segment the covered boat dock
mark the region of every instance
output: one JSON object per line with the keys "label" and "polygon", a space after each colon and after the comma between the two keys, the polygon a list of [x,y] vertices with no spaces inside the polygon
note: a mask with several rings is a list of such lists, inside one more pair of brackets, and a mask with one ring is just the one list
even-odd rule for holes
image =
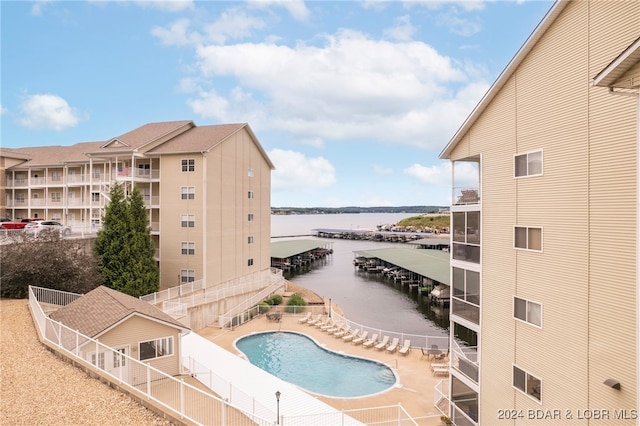
{"label": "covered boat dock", "polygon": [[[450,287],[450,256],[448,252],[440,250],[397,248],[384,248],[380,249],[354,251],[354,265],[360,270],[372,273],[381,274],[412,289],[417,288],[419,292],[425,292],[430,294],[433,289],[442,285]],[[448,303],[448,291],[446,301],[444,297],[433,300],[439,303]]]}
{"label": "covered boat dock", "polygon": [[312,230],[316,235],[317,237],[326,238],[335,238],[359,240],[384,241],[389,242],[410,242],[434,235],[432,232],[419,232],[397,231],[388,231],[368,229],[350,229],[328,228],[317,228]]}
{"label": "covered boat dock", "polygon": [[325,258],[333,253],[333,243],[315,240],[301,239],[280,241],[271,243],[271,267],[281,269],[286,272],[309,264],[320,259]]}

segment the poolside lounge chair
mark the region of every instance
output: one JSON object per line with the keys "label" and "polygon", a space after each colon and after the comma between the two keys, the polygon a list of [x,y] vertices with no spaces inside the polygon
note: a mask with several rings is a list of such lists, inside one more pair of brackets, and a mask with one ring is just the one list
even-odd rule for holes
{"label": "poolside lounge chair", "polygon": [[326,330],[334,326],[335,325],[334,321],[330,318],[328,318],[323,321],[324,322],[319,323],[315,326],[318,326],[316,327],[322,330]]}
{"label": "poolside lounge chair", "polygon": [[298,322],[298,323],[302,324],[305,323],[311,319],[311,312],[308,312],[304,317],[299,319]]}
{"label": "poolside lounge chair", "polygon": [[346,342],[348,341],[352,341],[359,333],[360,331],[360,329],[356,329],[356,330],[347,334],[343,336],[342,335],[342,340]]}
{"label": "poolside lounge chair", "polygon": [[388,345],[389,340],[389,336],[384,336],[381,342],[374,346],[375,349],[377,350],[381,350],[387,347]]}
{"label": "poolside lounge chair", "polygon": [[363,343],[363,347],[367,348],[371,347],[376,343],[377,343],[378,338],[378,334],[374,334],[370,339]]}
{"label": "poolside lounge chair", "polygon": [[329,334],[332,334],[338,331],[342,328],[342,324],[340,323],[334,323],[332,327],[331,325],[329,328],[322,327],[321,329]]}
{"label": "poolside lounge chair", "polygon": [[339,338],[343,337],[344,336],[350,331],[351,327],[352,326],[344,326],[339,330],[333,333],[334,337]]}
{"label": "poolside lounge chair", "polygon": [[404,340],[403,345],[399,350],[398,353],[404,355],[405,355],[410,352],[411,348],[410,345],[410,341],[411,340],[408,339]]}
{"label": "poolside lounge chair", "polygon": [[319,322],[320,322],[322,318],[322,314],[318,314],[316,317],[307,321],[306,324],[311,326],[315,325]]}
{"label": "poolside lounge chair", "polygon": [[392,353],[396,351],[398,349],[399,339],[400,338],[393,338],[393,339],[390,345],[387,347],[386,348],[387,351]]}
{"label": "poolside lounge chair", "polygon": [[354,345],[358,345],[364,343],[366,340],[368,336],[369,331],[364,331],[359,337],[355,338],[351,341]]}

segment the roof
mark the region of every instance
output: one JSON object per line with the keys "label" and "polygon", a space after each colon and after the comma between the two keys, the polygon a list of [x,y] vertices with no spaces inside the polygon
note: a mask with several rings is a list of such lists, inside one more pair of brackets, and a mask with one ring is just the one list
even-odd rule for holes
{"label": "roof", "polygon": [[272,242],[271,245],[271,258],[283,259],[303,253],[312,250],[325,247],[327,243],[315,240],[299,239],[301,240],[291,240]]}
{"label": "roof", "polygon": [[186,128],[196,125],[190,120],[182,120],[180,121],[175,121],[148,123],[133,130],[111,139],[100,147],[101,149],[118,149],[137,150],[181,128]]}
{"label": "roof", "polygon": [[361,256],[369,258],[376,258],[400,267],[404,269],[439,282],[443,284],[450,285],[450,253],[439,250],[396,248],[383,248],[385,249],[361,250],[354,252],[357,256]]}
{"label": "roof", "polygon": [[105,286],[100,286],[72,302],[52,313],[51,318],[89,337],[97,337],[115,325],[134,315],[138,315],[153,320],[162,322],[184,331],[189,331],[187,327],[159,309],[144,301],[109,288]]}
{"label": "roof", "polygon": [[449,238],[424,238],[409,242],[409,244],[415,245],[434,246],[450,246],[450,242]]}
{"label": "roof", "polygon": [[0,156],[16,158],[23,158],[28,160],[15,168],[60,165],[76,162],[88,162],[85,153],[89,150],[97,149],[103,142],[85,142],[76,144],[69,146],[56,146],[30,147],[10,149],[1,149]]}
{"label": "roof", "polygon": [[444,159],[448,158],[455,147],[500,91],[547,30],[568,4],[570,0],[557,0],[550,9],[545,16],[519,50],[491,87],[477,105],[440,154],[439,158]]}
{"label": "roof", "polygon": [[233,124],[211,125],[194,127],[180,134],[166,142],[148,151],[147,154],[166,154],[192,152],[206,152],[211,150],[235,134],[243,129],[247,131],[271,169],[275,167],[247,123],[238,123]]}
{"label": "roof", "polygon": [[595,86],[599,86],[610,87],[617,83],[623,88],[630,88],[640,86],[640,81],[633,82],[633,79],[629,79],[628,85],[620,84],[625,82],[617,82],[621,77],[634,66],[640,62],[640,37],[639,37],[603,70],[594,78],[592,84]]}

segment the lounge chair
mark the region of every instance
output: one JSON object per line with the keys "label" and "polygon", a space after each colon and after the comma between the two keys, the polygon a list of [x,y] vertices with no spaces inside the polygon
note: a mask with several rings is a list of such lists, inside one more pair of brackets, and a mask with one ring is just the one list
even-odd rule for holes
{"label": "lounge chair", "polygon": [[304,317],[299,319],[298,322],[298,323],[303,324],[310,320],[311,318],[311,312],[308,312]]}
{"label": "lounge chair", "polygon": [[398,349],[399,339],[400,338],[393,338],[393,339],[390,345],[387,347],[386,348],[387,351],[392,353],[396,351]]}
{"label": "lounge chair", "polygon": [[387,347],[388,345],[389,340],[389,336],[384,336],[381,342],[374,346],[375,349],[377,350],[381,350]]}
{"label": "lounge chair", "polygon": [[360,330],[361,329],[357,329],[353,332],[351,332],[343,336],[342,335],[342,340],[346,342],[349,341],[351,341],[359,334]]}
{"label": "lounge chair", "polygon": [[405,339],[403,343],[403,346],[399,349],[398,353],[402,355],[405,355],[410,352],[411,348],[410,345],[410,341],[409,339]]}
{"label": "lounge chair", "polygon": [[354,338],[351,342],[355,345],[359,345],[366,341],[369,332],[368,331],[364,331],[359,337]]}
{"label": "lounge chair", "polygon": [[322,330],[326,330],[334,326],[335,325],[334,321],[330,318],[327,318],[321,323],[316,324],[316,327]]}
{"label": "lounge chair", "polygon": [[318,314],[316,317],[307,321],[306,324],[311,326],[315,325],[319,322],[320,322],[322,318],[322,314]]}
{"label": "lounge chair", "polygon": [[371,339],[370,339],[363,343],[363,347],[367,348],[371,347],[376,343],[377,343],[378,338],[378,334],[374,334]]}
{"label": "lounge chair", "polygon": [[322,327],[321,329],[329,334],[332,334],[338,331],[342,328],[342,324],[340,323],[334,323],[333,326],[327,327],[329,328]]}
{"label": "lounge chair", "polygon": [[352,326],[344,326],[339,330],[333,333],[334,337],[339,338],[343,337],[344,336],[350,331],[351,327]]}

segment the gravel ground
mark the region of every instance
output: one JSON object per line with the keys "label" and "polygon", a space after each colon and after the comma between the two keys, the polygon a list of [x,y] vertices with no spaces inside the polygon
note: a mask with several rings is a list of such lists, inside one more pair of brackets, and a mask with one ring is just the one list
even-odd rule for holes
{"label": "gravel ground", "polygon": [[26,300],[1,299],[0,304],[0,425],[136,425],[171,425],[171,423],[161,418],[151,411],[140,405],[126,395],[109,387],[98,380],[89,377],[82,371],[59,359],[39,342]]}

